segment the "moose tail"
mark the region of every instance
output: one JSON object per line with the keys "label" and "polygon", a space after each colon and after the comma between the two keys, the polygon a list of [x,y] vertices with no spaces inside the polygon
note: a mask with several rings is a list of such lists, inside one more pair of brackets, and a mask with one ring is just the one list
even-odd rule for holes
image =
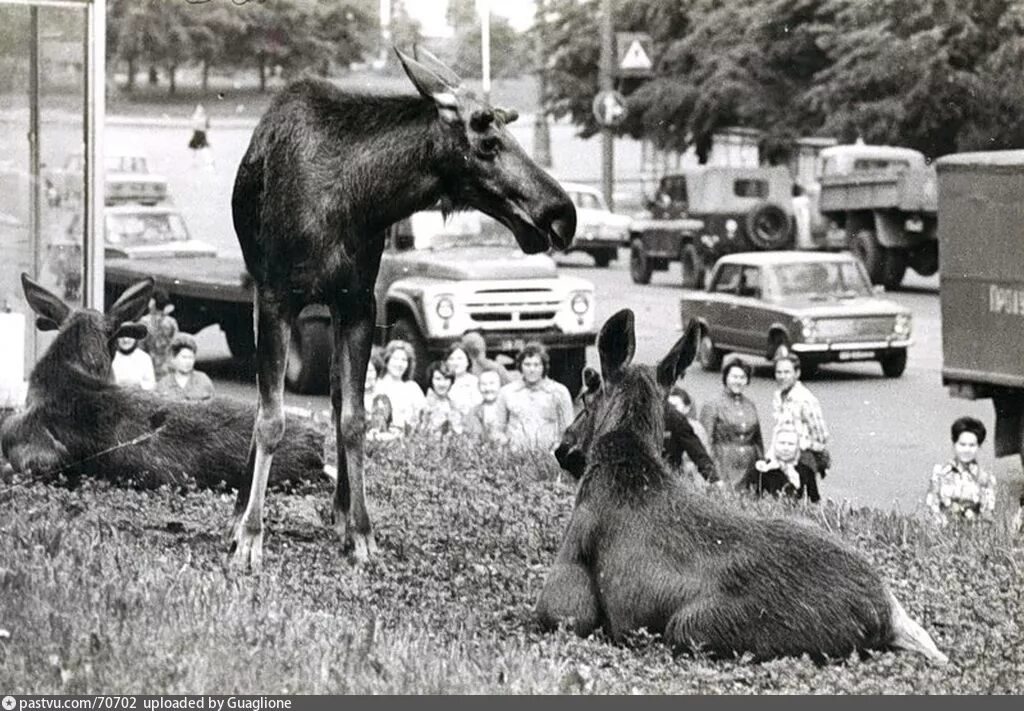
{"label": "moose tail", "polygon": [[948,664],[948,657],[939,650],[926,630],[909,616],[897,599],[890,592],[889,596],[892,608],[892,622],[893,638],[891,643],[893,647],[904,649],[916,652],[939,664]]}

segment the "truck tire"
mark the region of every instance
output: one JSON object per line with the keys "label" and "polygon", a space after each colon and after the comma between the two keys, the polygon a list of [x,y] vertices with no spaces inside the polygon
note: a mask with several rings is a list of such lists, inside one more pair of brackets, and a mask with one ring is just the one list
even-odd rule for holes
{"label": "truck tire", "polygon": [[850,249],[853,255],[863,263],[868,273],[872,284],[881,284],[883,279],[883,248],[879,243],[875,234],[872,230],[861,230],[856,234],[851,242]]}
{"label": "truck tire", "polygon": [[884,251],[882,270],[882,283],[887,290],[897,290],[901,285],[907,269],[907,254],[905,250],[901,249],[886,248]]}
{"label": "truck tire", "polygon": [[702,329],[698,349],[697,358],[704,370],[712,372],[718,372],[721,368],[723,354],[715,345],[706,329]]}
{"label": "truck tire", "polygon": [[289,344],[285,377],[286,385],[291,391],[301,394],[323,394],[328,392],[330,379],[330,361],[333,346],[329,322],[317,319],[311,319],[297,322],[293,327],[291,339]]}
{"label": "truck tire", "polygon": [[938,245],[937,241],[931,241],[911,251],[908,255],[908,261],[909,267],[922,276],[928,277],[933,275],[938,271],[939,263]]}
{"label": "truck tire", "polygon": [[683,288],[694,289],[699,289],[703,287],[705,272],[705,265],[702,257],[693,243],[684,246],[681,251],[680,256],[680,261],[682,276],[682,284]]}
{"label": "truck tire", "polygon": [[765,203],[756,206],[748,212],[745,218],[745,230],[749,243],[753,248],[761,250],[780,250],[792,247],[793,243],[793,231],[790,217],[783,209],[776,205],[769,203]]}
{"label": "truck tire", "polygon": [[410,378],[426,389],[425,377],[426,369],[429,364],[429,356],[424,339],[415,321],[409,316],[402,316],[392,326],[390,339],[407,341],[411,345],[415,360],[415,366]]}
{"label": "truck tire", "polygon": [[887,378],[897,378],[903,375],[907,364],[907,353],[906,349],[901,349],[890,353],[881,357],[880,362],[883,373]]}
{"label": "truck tire", "polygon": [[585,347],[550,351],[550,377],[565,386],[569,391],[571,397],[575,399],[582,387],[582,373],[586,363],[586,351]]}
{"label": "truck tire", "polygon": [[634,283],[644,285],[649,284],[651,279],[652,270],[652,266],[643,246],[641,239],[635,239],[631,242],[630,255],[630,274]]}
{"label": "truck tire", "polygon": [[608,267],[611,261],[615,259],[617,255],[615,249],[608,249],[604,250],[598,250],[593,252],[592,254],[596,267],[600,268],[604,268]]}

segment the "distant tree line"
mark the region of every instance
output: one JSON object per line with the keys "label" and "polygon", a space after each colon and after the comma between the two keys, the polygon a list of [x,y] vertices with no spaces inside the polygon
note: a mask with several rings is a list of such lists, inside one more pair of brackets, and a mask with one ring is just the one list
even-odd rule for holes
{"label": "distant tree line", "polygon": [[[910,146],[932,157],[963,150],[1024,147],[1024,0],[632,0],[615,3],[615,30],[650,32],[654,45],[654,75],[646,80],[621,80],[617,87],[628,96],[629,117],[620,133],[650,139],[661,148],[681,151],[693,146],[705,159],[714,133],[723,127],[741,125],[765,131],[762,155],[781,160],[794,137],[818,135]],[[545,58],[545,106],[555,117],[568,117],[588,134],[598,131],[591,114],[591,101],[598,88],[600,45],[600,3],[575,0],[538,0],[540,12],[536,28]]]}

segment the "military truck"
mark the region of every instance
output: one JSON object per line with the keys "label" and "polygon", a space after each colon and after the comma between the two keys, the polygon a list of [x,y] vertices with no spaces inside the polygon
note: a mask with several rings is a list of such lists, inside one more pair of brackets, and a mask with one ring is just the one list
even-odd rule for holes
{"label": "military truck", "polygon": [[940,292],[943,348],[942,381],[953,397],[993,400],[995,415],[995,456],[1021,455],[1024,463],[1024,277],[1024,250],[1020,235],[1024,220],[1024,150],[954,154],[937,160],[939,221],[938,234],[942,251]]}
{"label": "military truck", "polygon": [[819,175],[817,185],[809,186],[808,195],[811,201],[811,230],[813,245],[797,244],[798,248],[848,249],[864,263],[872,282],[893,290],[900,286],[908,267],[925,277],[935,274],[939,267],[937,232],[936,176],[934,167],[928,165],[923,154],[910,148],[855,143],[824,148],[819,155]]}
{"label": "military truck", "polygon": [[721,256],[735,252],[786,249],[791,247],[793,239],[792,199],[793,179],[785,167],[766,167],[701,166],[687,171],[662,177],[654,197],[648,204],[649,215],[634,220],[630,230],[630,274],[635,283],[648,284],[653,271],[665,271],[672,261],[680,261],[684,288],[701,288],[705,275]]}
{"label": "military truck", "polygon": [[[417,379],[423,384],[426,365],[469,331],[478,331],[484,336],[490,356],[514,356],[529,340],[546,344],[551,357],[551,376],[576,393],[580,386],[586,350],[595,340],[593,284],[587,280],[559,275],[550,255],[523,255],[509,230],[475,212],[451,215],[446,221],[439,210],[427,210],[390,227],[376,287],[378,344],[396,337],[410,342],[417,355]],[[124,248],[127,242],[144,240],[113,233],[112,213],[130,211],[135,219],[158,208],[107,208],[106,298],[108,307],[125,287],[149,275],[170,295],[181,330],[194,332],[216,323],[223,330],[233,357],[250,359],[255,353],[252,314],[253,286],[240,257],[218,255],[211,249],[199,249],[180,225],[177,233],[163,230],[160,238],[175,241],[161,246],[152,241],[133,250]],[[302,393],[327,393],[332,345],[329,310],[318,303],[305,307],[292,331],[285,380],[290,390]]]}

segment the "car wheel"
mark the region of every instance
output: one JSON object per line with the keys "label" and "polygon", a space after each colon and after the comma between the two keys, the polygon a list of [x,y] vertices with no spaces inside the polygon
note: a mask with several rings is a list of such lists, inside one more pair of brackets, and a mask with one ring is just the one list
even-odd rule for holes
{"label": "car wheel", "polygon": [[411,376],[421,387],[425,387],[425,377],[426,369],[429,364],[429,356],[424,339],[414,320],[408,316],[403,316],[396,321],[391,330],[391,339],[406,341],[411,345],[415,359],[414,370]]}
{"label": "car wheel", "polygon": [[707,330],[702,330],[698,350],[697,357],[703,369],[707,371],[717,372],[721,369],[722,361],[722,352],[716,347]]}
{"label": "car wheel", "polygon": [[901,284],[908,266],[907,254],[905,250],[899,249],[886,248],[883,256],[882,277],[882,283],[887,290],[895,290],[899,288]]}
{"label": "car wheel", "polygon": [[322,394],[328,392],[330,379],[330,363],[332,348],[332,341],[329,322],[315,319],[298,322],[293,328],[288,350],[285,377],[286,384],[291,391],[302,394]]}
{"label": "car wheel", "polygon": [[641,239],[636,239],[631,243],[630,258],[630,274],[634,283],[645,285],[650,283],[652,271],[652,266],[644,250]]}
{"label": "car wheel", "polygon": [[896,378],[901,376],[905,371],[907,363],[907,351],[903,349],[888,353],[880,358],[881,367],[884,375],[889,378]]}
{"label": "car wheel", "polygon": [[747,238],[752,246],[757,249],[768,250],[779,250],[791,247],[793,242],[793,231],[790,217],[783,209],[776,205],[766,203],[754,207],[747,215],[745,221]]}
{"label": "car wheel", "polygon": [[680,260],[682,276],[682,284],[683,288],[694,289],[698,289],[703,287],[705,271],[705,267],[703,259],[693,244],[687,244],[681,249]]}
{"label": "car wheel", "polygon": [[604,268],[608,267],[611,261],[615,258],[615,254],[614,250],[601,250],[593,253],[594,262],[596,267],[600,268]]}
{"label": "car wheel", "polygon": [[582,387],[582,373],[586,363],[586,348],[581,348],[562,350],[553,350],[550,355],[550,371],[552,379],[564,385],[568,390],[571,397],[575,399]]}
{"label": "car wheel", "polygon": [[883,248],[878,242],[875,233],[870,230],[861,230],[854,237],[850,245],[850,249],[853,255],[863,263],[873,284],[881,284],[883,276]]}

